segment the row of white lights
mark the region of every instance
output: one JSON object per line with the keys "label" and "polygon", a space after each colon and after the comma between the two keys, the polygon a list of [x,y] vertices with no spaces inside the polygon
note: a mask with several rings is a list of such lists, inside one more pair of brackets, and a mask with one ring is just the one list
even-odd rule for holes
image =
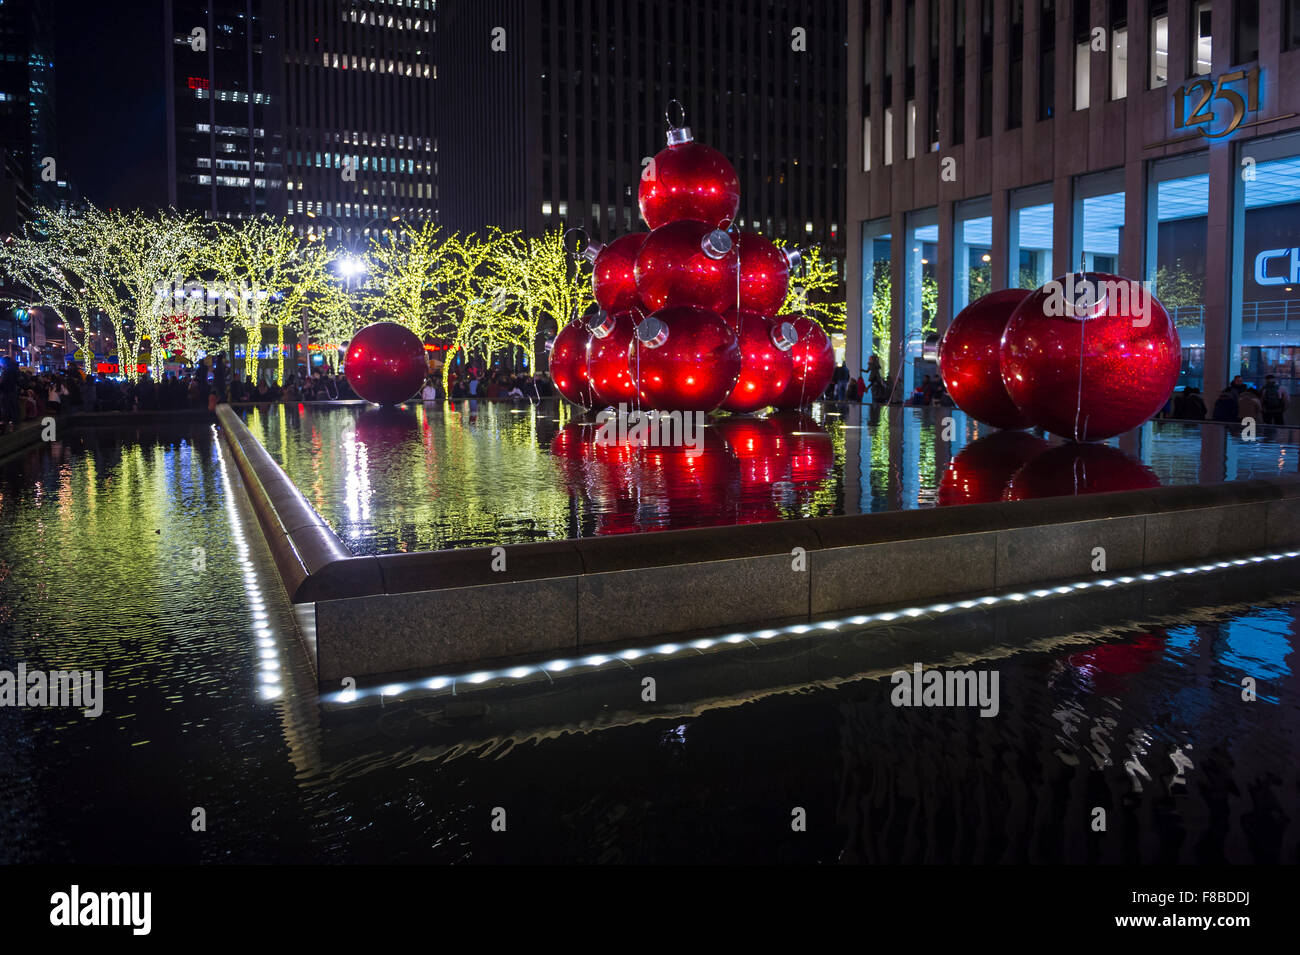
{"label": "row of white lights", "polygon": [[230,521],[232,534],[251,611],[258,652],[258,693],[263,700],[278,699],[283,693],[281,668],[277,646],[269,622],[267,607],[246,538],[241,527],[234,501],[234,489],[221,448],[221,441],[217,427],[212,425],[214,444],[226,494],[226,507]]}
{"label": "row of white lights", "polygon": [[844,627],[858,627],[1003,605],[1010,605],[1099,588],[1109,588],[1176,577],[1202,574],[1224,569],[1300,557],[1300,549],[1220,561],[1128,576],[1100,577],[1034,590],[981,597],[805,624],[668,643],[644,648],[631,648],[611,653],[556,659],[549,662],[435,677],[430,679],[339,691],[321,695],[321,701],[328,703],[349,704],[377,697],[381,699],[417,692],[457,691],[463,684],[476,688],[488,683],[505,684],[542,676],[572,675],[575,671],[650,658],[669,658],[696,652],[781,638],[791,638],[819,631],[837,631]]}

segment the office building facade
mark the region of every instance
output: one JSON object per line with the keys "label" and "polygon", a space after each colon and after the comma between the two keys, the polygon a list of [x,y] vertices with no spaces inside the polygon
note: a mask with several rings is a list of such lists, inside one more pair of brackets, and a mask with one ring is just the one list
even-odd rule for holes
{"label": "office building facade", "polygon": [[1034,287],[1080,266],[1148,281],[1177,323],[1184,351],[1180,385],[1196,385],[1212,397],[1237,373],[1258,385],[1271,373],[1294,395],[1300,386],[1300,3],[1290,0],[1233,3],[1216,0],[915,0],[852,0],[848,5],[848,219],[848,361],[855,368],[879,350],[908,393],[925,337],[943,331],[954,314],[985,292],[1004,287]]}

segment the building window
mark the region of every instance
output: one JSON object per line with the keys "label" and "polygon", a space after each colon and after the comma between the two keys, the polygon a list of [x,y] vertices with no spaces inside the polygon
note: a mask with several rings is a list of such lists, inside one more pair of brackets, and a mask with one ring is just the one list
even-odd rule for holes
{"label": "building window", "polygon": [[862,143],[863,157],[863,172],[870,172],[871,168],[871,121],[870,116],[863,117],[863,139]]}
{"label": "building window", "polygon": [[[1234,178],[1243,195],[1239,208],[1245,211],[1232,274],[1242,276],[1235,285],[1231,337],[1237,360],[1228,375],[1241,374],[1245,382],[1267,396],[1269,377],[1292,398],[1300,398],[1300,134],[1290,134],[1241,144],[1241,157],[1255,159],[1255,175],[1249,179]],[[1272,409],[1264,401],[1266,414]]]}
{"label": "building window", "polygon": [[1053,242],[1053,219],[1052,188],[1051,183],[1017,190],[1010,195],[1007,286],[1034,289],[1038,288],[1054,277],[1052,256]]}
{"label": "building window", "polygon": [[[1150,187],[1155,199],[1152,209],[1155,221],[1147,224],[1146,277],[1151,284],[1152,291],[1168,311],[1176,326],[1183,346],[1183,363],[1179,386],[1203,387],[1203,360],[1205,340],[1204,316],[1207,224],[1209,185],[1207,153],[1199,153],[1153,163],[1150,170]],[[1212,404],[1212,396],[1207,396],[1207,403]]]}
{"label": "building window", "polygon": [[1169,24],[1166,3],[1151,3],[1150,27],[1149,76],[1149,87],[1153,89],[1167,86],[1168,80],[1168,59],[1169,37],[1168,30]]}
{"label": "building window", "polygon": [[953,257],[954,273],[952,310],[955,314],[971,302],[993,290],[991,255],[992,249],[992,227],[991,200],[986,197],[958,202],[954,211],[954,252]]}
{"label": "building window", "polygon": [[1124,174],[1122,168],[1078,177],[1074,186],[1073,250],[1070,262],[1071,268],[1082,260],[1085,270],[1119,274],[1122,258],[1125,209]]}
{"label": "building window", "polygon": [[892,165],[893,159],[892,141],[893,139],[893,111],[892,107],[887,107],[884,111],[883,159],[884,165]]}
{"label": "building window", "polygon": [[1300,49],[1300,0],[1287,0],[1285,12],[1285,32],[1284,43],[1287,50]]}
{"label": "building window", "polygon": [[906,339],[903,367],[902,394],[910,396],[914,387],[913,375],[914,359],[920,357],[925,336],[935,331],[937,314],[938,288],[937,254],[938,250],[937,209],[932,208],[906,213],[904,293],[904,324]]}
{"label": "building window", "polygon": [[1190,58],[1190,75],[1207,75],[1211,72],[1212,58],[1211,27],[1212,17],[1212,3],[1208,0],[1195,0],[1190,5],[1191,17],[1189,38],[1191,43]]}
{"label": "building window", "polygon": [[1127,95],[1128,47],[1127,12],[1127,0],[1111,0],[1110,9],[1110,59],[1111,63],[1110,78],[1110,96],[1112,100],[1124,99]]}
{"label": "building window", "polygon": [[981,0],[980,48],[979,52],[980,78],[978,109],[978,137],[989,137],[992,132],[992,82],[993,60],[993,0]]}
{"label": "building window", "polygon": [[965,34],[966,30],[965,3],[960,1],[955,6],[953,74],[951,109],[951,117],[952,127],[950,140],[952,145],[961,145],[964,141],[965,113]]}
{"label": "building window", "polygon": [[888,375],[890,362],[891,292],[891,239],[889,219],[883,218],[863,223],[862,242],[862,302],[860,322],[863,355],[873,354],[879,357],[882,375]]}
{"label": "building window", "polygon": [[1055,85],[1054,81],[1055,69],[1055,0],[1042,0],[1039,35],[1040,53],[1038,119],[1043,120],[1050,119],[1054,114]]}
{"label": "building window", "polygon": [[1073,11],[1074,15],[1073,31],[1074,37],[1074,110],[1088,109],[1090,102],[1090,69],[1091,47],[1090,10],[1089,0],[1075,0]]}
{"label": "building window", "polygon": [[1007,115],[1007,129],[1019,128],[1022,124],[1023,84],[1023,55],[1024,35],[1023,30],[1024,8],[1024,0],[1013,0],[1011,7],[1011,31],[1008,45],[1010,58]]}
{"label": "building window", "polygon": [[906,117],[907,126],[906,131],[906,157],[909,159],[914,158],[915,154],[916,128],[916,105],[914,100],[909,100],[906,105],[907,112]]}
{"label": "building window", "polygon": [[1248,63],[1258,59],[1259,49],[1259,0],[1240,0],[1234,6],[1234,63]]}

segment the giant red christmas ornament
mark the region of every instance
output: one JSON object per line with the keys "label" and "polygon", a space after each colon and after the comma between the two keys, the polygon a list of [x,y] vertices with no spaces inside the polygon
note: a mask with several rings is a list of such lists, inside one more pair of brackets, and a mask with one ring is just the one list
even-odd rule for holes
{"label": "giant red christmas ornament", "polygon": [[642,172],[638,197],[642,216],[651,229],[682,219],[700,220],[714,227],[729,225],[735,218],[740,202],[739,180],[731,163],[720,152],[693,140],[689,127],[669,128],[667,148],[659,152]]}
{"label": "giant red christmas ornament", "polygon": [[797,332],[797,341],[791,350],[793,368],[790,382],[775,404],[779,408],[793,409],[819,400],[829,384],[834,373],[834,350],[828,335],[815,320],[801,315],[778,316],[778,321],[789,321]]}
{"label": "giant red christmas ornament", "polygon": [[742,356],[741,373],[735,387],[721,406],[725,410],[737,413],[749,413],[774,404],[781,398],[793,374],[792,348],[798,338],[794,326],[789,322],[773,320],[755,312],[734,310],[723,317],[737,336]]}
{"label": "giant red christmas ornament", "polygon": [[574,321],[565,326],[554,339],[550,354],[550,374],[559,393],[569,401],[587,408],[592,407],[595,402],[587,371],[587,346],[589,335],[584,322]]}
{"label": "giant red christmas ornament", "polygon": [[1014,473],[1003,494],[1003,500],[1014,501],[1045,497],[1077,495],[1158,488],[1161,484],[1158,476],[1142,462],[1116,448],[1102,444],[1080,444],[1070,443],[1048,449],[1033,457]]}
{"label": "giant red christmas ornament", "polygon": [[949,326],[939,345],[939,369],[945,385],[956,406],[978,420],[1002,429],[1024,429],[1033,423],[1012,401],[1002,381],[999,357],[1001,340],[1012,311],[1032,293],[1024,289],[1004,289],[981,297],[961,310]]}
{"label": "giant red christmas ornament", "polygon": [[768,315],[774,315],[785,301],[788,290],[790,270],[799,262],[798,252],[783,250],[762,235],[746,232],[737,237],[736,247],[739,260],[740,282],[739,305],[740,309]]}
{"label": "giant red christmas ornament", "polygon": [[1004,332],[1000,352],[1001,376],[1012,401],[1041,428],[1077,441],[1097,441],[1128,431],[1151,417],[1165,404],[1177,381],[1181,364],[1180,342],[1175,327],[1164,307],[1138,283],[1105,273],[1086,272],[1062,276],[1034,292],[1015,309]]}
{"label": "giant red christmas ornament", "polygon": [[662,309],[640,322],[630,354],[630,368],[638,380],[639,392],[644,408],[665,411],[709,411],[719,406],[733,389],[741,371],[741,352],[735,335],[717,312],[693,306],[679,306]]}
{"label": "giant red christmas ornament", "polygon": [[1047,442],[1022,430],[995,431],[973,442],[957,454],[948,464],[939,483],[937,501],[940,506],[946,506],[995,502],[1003,499],[1003,495],[1014,474],[1027,462],[1048,448]]}
{"label": "giant red christmas ornament", "polygon": [[345,356],[345,375],[354,392],[364,400],[383,405],[396,404],[411,398],[420,388],[428,372],[424,346],[419,337],[406,327],[392,322],[377,322],[363,328],[352,338]]}
{"label": "giant red christmas ornament", "polygon": [[592,281],[594,297],[599,306],[608,312],[622,311],[640,305],[634,274],[634,267],[637,255],[646,238],[647,233],[635,233],[619,237],[606,246],[590,245],[583,254],[592,264]]}
{"label": "giant red christmas ornament", "polygon": [[629,354],[638,314],[632,311],[611,312],[603,311],[589,322],[588,328],[591,334],[587,354],[587,376],[599,403],[616,406],[622,403],[631,404],[636,395],[636,386],[629,369]]}
{"label": "giant red christmas ornament", "polygon": [[650,310],[691,305],[719,313],[735,306],[737,299],[738,258],[729,235],[701,221],[687,219],[666,224],[649,234],[636,257],[634,271],[636,288],[640,298]]}

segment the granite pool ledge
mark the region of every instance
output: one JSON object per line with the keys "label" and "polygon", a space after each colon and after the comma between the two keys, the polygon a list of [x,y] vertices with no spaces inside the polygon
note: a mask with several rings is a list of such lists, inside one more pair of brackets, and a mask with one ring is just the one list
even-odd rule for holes
{"label": "granite pool ledge", "polygon": [[224,439],[244,481],[291,601],[312,606],[315,618],[314,662],[320,682],[458,665],[470,665],[703,630],[794,622],[832,613],[978,594],[1090,576],[1101,547],[1108,573],[1246,554],[1300,543],[1300,476],[1215,485],[1182,487],[583,539],[376,556],[352,556],[228,405],[216,409]]}

